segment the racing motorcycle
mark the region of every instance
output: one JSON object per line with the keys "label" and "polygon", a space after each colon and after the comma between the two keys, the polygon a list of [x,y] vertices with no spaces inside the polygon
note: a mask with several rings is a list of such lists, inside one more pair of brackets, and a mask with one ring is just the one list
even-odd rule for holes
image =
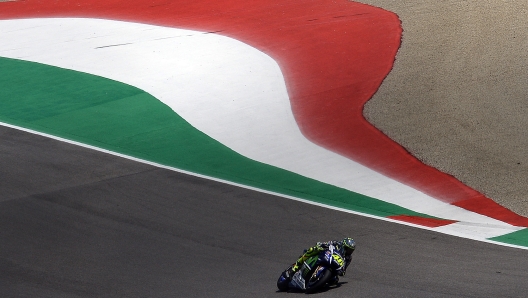
{"label": "racing motorcycle", "polygon": [[290,289],[294,289],[303,291],[308,294],[316,292],[322,289],[337,278],[338,273],[342,270],[345,263],[344,259],[337,250],[333,246],[329,246],[327,249],[312,257],[306,260],[297,272],[289,277],[290,267],[282,273],[277,282],[278,291],[287,291]]}

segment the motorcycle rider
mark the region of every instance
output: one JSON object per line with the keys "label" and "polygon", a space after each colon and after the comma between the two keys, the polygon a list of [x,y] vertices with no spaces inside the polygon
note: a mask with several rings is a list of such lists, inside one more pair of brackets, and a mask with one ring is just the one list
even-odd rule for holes
{"label": "motorcycle rider", "polygon": [[[314,246],[304,251],[304,252],[294,264],[285,272],[287,278],[291,278],[300,268],[304,262],[311,257],[314,256],[327,249],[332,245],[345,259],[345,264],[341,270],[338,273],[339,276],[344,276],[348,267],[352,260],[352,253],[354,252],[356,245],[355,241],[351,237],[347,237],[340,241],[335,240],[326,242],[319,242]],[[336,275],[336,279],[331,283],[336,285],[339,280]]]}

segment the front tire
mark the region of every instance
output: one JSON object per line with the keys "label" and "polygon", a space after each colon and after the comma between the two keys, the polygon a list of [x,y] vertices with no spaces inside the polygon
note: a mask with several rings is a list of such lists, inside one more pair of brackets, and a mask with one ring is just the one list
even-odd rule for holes
{"label": "front tire", "polygon": [[280,289],[278,290],[283,292],[289,290],[289,285],[290,279],[285,277],[285,273],[282,273],[277,282],[277,288]]}
{"label": "front tire", "polygon": [[305,292],[306,294],[310,294],[315,292],[321,289],[329,282],[332,277],[332,273],[329,269],[325,269],[323,273],[320,276],[318,280],[312,280],[313,278],[310,279],[306,288]]}

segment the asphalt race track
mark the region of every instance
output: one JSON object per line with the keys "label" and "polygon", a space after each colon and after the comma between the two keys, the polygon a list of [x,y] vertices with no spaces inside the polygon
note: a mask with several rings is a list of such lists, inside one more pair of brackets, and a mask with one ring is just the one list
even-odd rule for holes
{"label": "asphalt race track", "polygon": [[528,289],[528,285],[522,281],[528,279],[526,251],[473,241],[322,208],[158,168],[5,127],[0,127],[0,161],[1,213],[0,250],[1,256],[0,285],[3,297],[289,297],[304,294],[276,292],[275,282],[281,271],[296,258],[303,248],[315,242],[349,235],[357,238],[358,246],[351,267],[339,286],[316,296],[325,297],[523,297]]}

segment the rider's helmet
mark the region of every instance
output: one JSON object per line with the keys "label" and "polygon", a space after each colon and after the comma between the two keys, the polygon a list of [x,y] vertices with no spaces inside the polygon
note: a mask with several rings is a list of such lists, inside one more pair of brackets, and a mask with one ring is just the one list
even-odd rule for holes
{"label": "rider's helmet", "polygon": [[349,237],[347,237],[342,240],[342,247],[345,254],[346,255],[351,255],[355,249],[356,245],[355,241],[351,238]]}

